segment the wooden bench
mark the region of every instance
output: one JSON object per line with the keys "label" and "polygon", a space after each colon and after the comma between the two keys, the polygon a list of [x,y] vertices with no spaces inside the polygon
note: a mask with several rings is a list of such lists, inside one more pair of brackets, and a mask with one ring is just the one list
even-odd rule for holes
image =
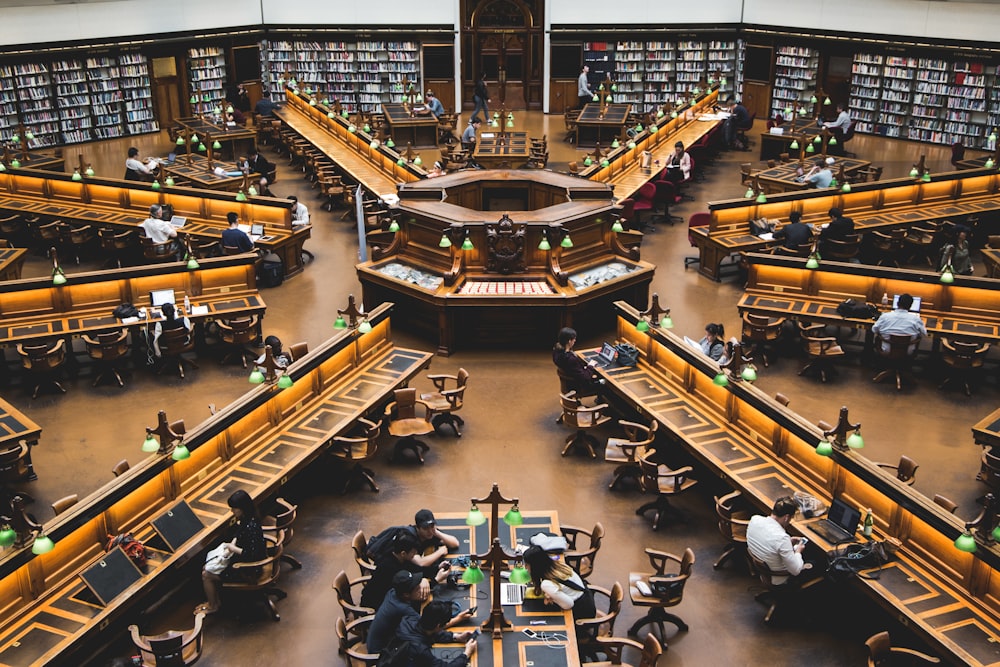
{"label": "wooden bench", "polygon": [[[924,638],[941,655],[960,665],[1000,665],[996,644],[1000,639],[1000,546],[980,542],[976,554],[958,551],[952,543],[964,531],[964,522],[854,451],[835,449],[831,457],[818,456],[814,450],[823,432],[747,382],[732,382],[725,388],[712,382],[719,367],[671,332],[655,327],[645,334],[635,330],[640,314],[625,302],[616,302],[618,339],[636,345],[642,357],[637,367],[604,369],[610,388],[634,406],[643,417],[659,421],[661,427],[711,471],[730,484],[766,512],[778,497],[804,490],[827,504],[836,497],[855,507],[873,508],[876,537],[894,537],[901,541],[901,549],[874,580],[854,577],[851,581]],[[795,520],[790,529],[823,547],[833,547],[810,527],[813,520]],[[594,349],[583,356],[597,355]]]}
{"label": "wooden bench", "polygon": [[61,174],[45,171],[9,169],[0,175],[0,211],[25,215],[38,215],[46,218],[114,228],[118,231],[136,230],[138,224],[147,219],[152,204],[170,205],[175,216],[188,218],[181,231],[199,240],[218,241],[223,230],[228,228],[227,213],[236,212],[242,220],[262,224],[269,239],[258,241],[257,245],[266,251],[276,253],[282,260],[286,277],[303,271],[302,248],[311,233],[311,225],[292,226],[290,201],[266,197],[249,197],[247,202],[237,202],[231,194],[180,187],[162,187],[159,191],[132,181],[101,178],[87,178],[82,181],[73,181],[70,174]]}
{"label": "wooden bench", "polygon": [[[373,331],[362,335],[345,329],[288,368],[295,385],[280,391],[270,384],[259,385],[203,423],[187,431],[184,441],[192,456],[182,462],[154,454],[47,524],[44,532],[56,542],[54,550],[41,556],[32,555],[30,547],[8,550],[0,563],[0,607],[4,612],[0,628],[0,664],[81,664],[82,658],[120,635],[148,603],[159,603],[163,594],[183,583],[204,556],[205,548],[216,545],[231,518],[226,500],[235,489],[245,489],[258,503],[277,494],[281,486],[325,452],[334,436],[346,431],[358,417],[378,411],[394,392],[427,367],[432,354],[395,347],[389,338],[389,304],[384,304],[367,315]],[[104,607],[95,602],[77,575],[102,555],[108,534],[131,532],[154,549],[147,573]],[[183,498],[206,526],[173,553],[153,535],[150,523]]]}
{"label": "wooden bench", "polygon": [[907,178],[888,180],[854,185],[848,194],[837,190],[788,193],[768,196],[766,204],[744,199],[709,202],[711,221],[708,226],[692,228],[690,234],[693,243],[699,250],[699,272],[708,277],[719,281],[722,261],[736,253],[756,251],[773,245],[750,233],[750,220],[765,218],[786,221],[790,212],[801,211],[803,222],[820,225],[829,222],[828,212],[831,207],[840,207],[845,215],[854,219],[856,232],[861,233],[875,229],[902,227],[925,221],[959,218],[1000,210],[1000,174],[995,170],[982,169],[942,173],[934,176],[930,183]]}
{"label": "wooden bench", "polygon": [[823,261],[818,271],[805,268],[806,259],[754,253],[748,253],[749,273],[745,291],[738,304],[739,311],[760,315],[785,317],[809,322],[870,328],[874,321],[845,318],[836,312],[837,306],[847,298],[880,305],[882,296],[887,295],[891,301],[894,295],[906,293],[921,298],[920,314],[930,335],[988,341],[1000,341],[1000,293],[996,280],[956,275],[954,283],[947,285],[939,282],[936,273],[912,270]]}

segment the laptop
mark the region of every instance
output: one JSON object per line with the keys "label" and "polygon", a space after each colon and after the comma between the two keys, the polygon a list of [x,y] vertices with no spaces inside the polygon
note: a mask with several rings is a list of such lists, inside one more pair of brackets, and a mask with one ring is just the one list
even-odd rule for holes
{"label": "laptop", "polygon": [[616,363],[618,353],[616,348],[609,343],[604,342],[601,349],[596,359],[590,360],[589,365],[604,368],[612,366]]}
{"label": "laptop", "polygon": [[187,222],[187,218],[179,216],[173,216],[168,222],[176,229],[182,228]]}
{"label": "laptop", "polygon": [[527,585],[507,582],[501,583],[501,605],[519,605],[523,603],[526,586]]}
{"label": "laptop", "polygon": [[259,223],[251,224],[249,235],[251,241],[255,243],[260,240],[269,240],[271,237],[266,235],[264,229],[264,225]]}
{"label": "laptop", "polygon": [[158,308],[167,303],[176,304],[174,289],[161,289],[159,290],[152,290],[150,293],[151,304],[154,308]]}
{"label": "laptop", "polygon": [[817,533],[832,544],[849,541],[853,541],[861,518],[861,512],[838,499],[834,499],[826,517],[810,525],[810,529]]}
{"label": "laptop", "polygon": [[169,165],[173,165],[175,163],[176,159],[176,153],[172,152],[168,154],[167,162]]}
{"label": "laptop", "polygon": [[[909,307],[909,312],[919,313],[921,306],[921,297],[917,296],[913,296],[913,302],[910,308]],[[900,295],[896,294],[893,298],[892,307],[895,310],[898,306],[898,300]]]}

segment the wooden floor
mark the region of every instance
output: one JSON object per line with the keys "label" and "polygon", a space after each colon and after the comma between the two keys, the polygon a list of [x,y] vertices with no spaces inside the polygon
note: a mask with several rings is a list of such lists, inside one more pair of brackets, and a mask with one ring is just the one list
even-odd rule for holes
{"label": "wooden floor", "polygon": [[[683,601],[675,610],[691,627],[673,637],[660,665],[807,665],[817,667],[864,664],[864,637],[886,628],[907,646],[920,647],[892,617],[848,591],[826,591],[810,604],[810,615],[789,614],[772,628],[761,623],[765,608],[753,600],[758,587],[737,562],[715,572],[711,566],[725,545],[716,528],[712,495],[726,492],[726,485],[701,471],[695,492],[677,502],[685,517],[652,533],[648,521],[633,512],[645,500],[637,491],[608,491],[613,466],[581,457],[559,456],[567,431],[555,422],[558,384],[549,358],[552,339],[529,341],[518,351],[476,348],[474,341],[448,358],[434,358],[430,373],[454,373],[461,367],[471,372],[462,437],[430,435],[431,450],[425,466],[388,463],[392,439],[386,438],[373,466],[382,492],[358,491],[341,497],[330,490],[342,474],[334,463],[321,461],[286,487],[286,496],[302,504],[291,552],[305,564],[304,570],[284,572],[279,583],[290,595],[278,604],[283,621],[273,624],[264,613],[242,624],[227,613],[206,619],[205,666],[339,664],[332,626],[340,612],[329,584],[341,569],[357,577],[349,542],[359,528],[370,535],[388,525],[410,523],[417,508],[462,512],[497,481],[505,495],[521,497],[521,509],[556,509],[562,523],[588,527],[601,520],[608,532],[591,580],[605,587],[647,567],[644,546],[678,553],[693,547],[698,561]],[[201,358],[186,380],[154,374],[141,363],[126,377],[126,387],[92,386],[89,367],[66,381],[67,394],[44,394],[34,401],[20,383],[12,352],[7,353],[14,381],[3,389],[4,397],[44,428],[33,456],[39,480],[21,485],[37,499],[31,509],[41,522],[51,518],[50,502],[72,492],[84,497],[111,479],[111,469],[122,457],[137,462],[145,426],[155,424],[160,409],[192,426],[248,389],[245,371],[238,365],[221,366],[212,358]],[[852,421],[861,421],[869,458],[894,463],[904,452],[920,463],[915,489],[929,496],[940,493],[959,503],[958,516],[973,518],[984,487],[974,479],[980,455],[968,429],[1000,402],[995,369],[969,399],[960,391],[940,391],[933,363],[918,368],[918,385],[904,392],[870,382],[874,372],[851,355],[828,384],[797,374],[804,361],[795,344],[780,345],[770,367],[759,370],[758,387],[791,396],[791,407],[809,421],[835,421],[840,405],[850,406]],[[358,250],[355,226],[319,208],[319,195],[280,159],[276,196],[296,195],[312,209],[313,235],[306,247],[317,256],[300,275],[262,294],[268,305],[263,331],[288,343],[324,341],[349,294],[361,295],[355,271]],[[715,284],[682,264],[692,254],[685,225],[659,225],[643,239],[642,258],[658,265],[652,288],[672,311],[677,333],[699,338],[706,322],[723,322],[729,335],[739,335],[738,301],[743,287],[731,278]],[[858,135],[850,147],[860,157],[885,167],[885,178],[905,175],[924,152],[931,172],[948,168],[949,149]],[[704,178],[690,188],[694,199],[673,210],[685,216],[704,209],[707,201],[743,196],[738,163],[753,159],[754,153],[725,153],[705,168]],[[81,152],[99,173],[118,174],[129,144],[138,146],[142,155],[166,155],[170,147],[165,133],[65,149],[68,163]],[[203,598],[196,569],[180,593],[134,619],[145,634],[191,626],[191,608]],[[563,142],[563,117],[521,112],[516,129],[549,137],[551,167],[558,169],[586,154]],[[432,351],[434,343],[412,336],[405,321],[393,320],[393,339],[407,347]],[[598,345],[614,333],[581,322],[581,345]],[[92,663],[103,666],[112,656],[129,655],[128,640],[112,636],[110,649]],[[626,601],[615,632],[621,635],[643,612]],[[48,275],[52,265],[40,256],[25,263],[24,277]],[[422,378],[413,384],[421,391],[431,384]],[[99,262],[85,260],[80,269],[95,268]],[[621,435],[609,427],[603,435]]]}

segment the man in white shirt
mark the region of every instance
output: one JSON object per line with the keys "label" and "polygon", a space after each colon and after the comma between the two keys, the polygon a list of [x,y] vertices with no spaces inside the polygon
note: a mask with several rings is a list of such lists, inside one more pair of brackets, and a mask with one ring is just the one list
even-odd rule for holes
{"label": "man in white shirt", "polygon": [[746,533],[748,551],[756,558],[766,563],[772,572],[782,571],[791,576],[772,576],[772,583],[777,584],[786,584],[802,572],[811,568],[812,564],[804,562],[802,555],[806,542],[801,538],[788,536],[787,529],[798,508],[797,504],[791,496],[785,496],[776,501],[769,516],[757,515],[750,518]]}
{"label": "man in white shirt", "polygon": [[[143,231],[144,235],[154,243],[159,244],[165,243],[172,239],[176,239],[177,235],[176,229],[169,222],[162,220],[162,208],[159,204],[155,204],[150,207],[149,218],[138,224]],[[176,252],[180,253],[180,244],[175,240],[172,246]]]}
{"label": "man in white shirt", "polygon": [[589,66],[584,65],[581,73],[578,79],[578,93],[580,110],[588,103],[592,101],[593,97],[593,93],[589,87],[588,72],[589,74]]}
{"label": "man in white shirt", "polygon": [[838,103],[836,107],[838,114],[837,119],[831,123],[823,123],[823,127],[832,130],[836,133],[839,133],[838,140],[846,132],[851,122],[851,120],[844,103]]}
{"label": "man in white shirt", "polygon": [[291,217],[293,226],[306,225],[310,223],[310,216],[307,207],[303,204],[299,203],[297,197],[292,195],[287,198],[295,203],[292,209],[292,213]]}
{"label": "man in white shirt", "polygon": [[136,181],[150,180],[157,166],[155,162],[144,163],[138,159],[139,151],[136,147],[130,147],[127,154],[125,180],[138,180]]}
{"label": "man in white shirt", "polygon": [[912,341],[908,349],[909,355],[914,353],[920,339],[928,335],[924,324],[918,313],[909,311],[913,303],[913,297],[908,294],[903,294],[898,297],[895,310],[882,314],[872,327],[873,332],[882,338],[882,351],[887,353],[890,349],[889,339],[890,335],[908,335]]}

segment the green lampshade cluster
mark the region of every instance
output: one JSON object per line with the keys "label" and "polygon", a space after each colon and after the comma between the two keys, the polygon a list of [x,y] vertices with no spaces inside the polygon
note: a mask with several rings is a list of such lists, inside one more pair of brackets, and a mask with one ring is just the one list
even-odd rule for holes
{"label": "green lampshade cluster", "polygon": [[485,576],[477,561],[473,561],[464,571],[462,577],[462,582],[471,585],[480,583],[485,580]]}
{"label": "green lampshade cluster", "polygon": [[41,532],[35,539],[32,546],[32,554],[39,555],[47,553],[54,549],[54,544],[53,540]]}
{"label": "green lampshade cluster", "polygon": [[515,504],[511,508],[504,516],[503,519],[506,524],[510,526],[518,526],[523,524],[523,518],[519,510],[519,506]]}
{"label": "green lampshade cluster", "polygon": [[487,520],[485,516],[477,505],[473,504],[468,513],[465,521],[466,525],[475,526],[483,525]]}

